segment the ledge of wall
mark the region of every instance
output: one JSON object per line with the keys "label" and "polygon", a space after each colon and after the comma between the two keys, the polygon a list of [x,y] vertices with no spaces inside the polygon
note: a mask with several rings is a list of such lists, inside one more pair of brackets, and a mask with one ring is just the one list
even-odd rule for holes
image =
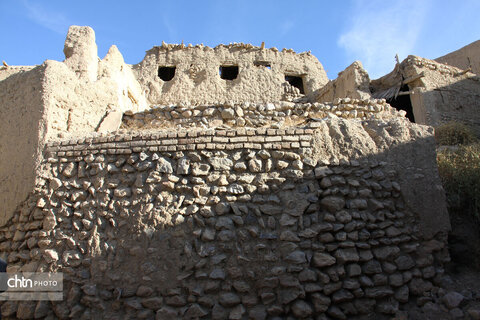
{"label": "ledge of wall", "polygon": [[382,99],[366,99],[336,98],[333,102],[323,103],[296,103],[283,101],[279,103],[242,103],[229,105],[221,104],[193,106],[181,106],[177,105],[163,106],[155,106],[143,112],[137,113],[127,112],[123,117],[122,129],[139,130],[161,128],[197,128],[228,127],[232,128],[239,127],[267,127],[278,128],[306,126],[315,126],[311,123],[331,118],[338,118],[362,120],[385,120],[404,117],[404,113],[393,108]]}
{"label": "ledge of wall", "polygon": [[101,153],[118,154],[136,152],[143,150],[156,151],[213,150],[254,149],[297,149],[301,147],[311,147],[310,142],[314,129],[273,129],[261,128],[253,129],[237,128],[239,129],[221,130],[177,131],[138,132],[136,133],[109,135],[86,138],[72,139],[61,141],[52,141],[46,144],[47,155],[54,156],[68,156],[99,152]]}

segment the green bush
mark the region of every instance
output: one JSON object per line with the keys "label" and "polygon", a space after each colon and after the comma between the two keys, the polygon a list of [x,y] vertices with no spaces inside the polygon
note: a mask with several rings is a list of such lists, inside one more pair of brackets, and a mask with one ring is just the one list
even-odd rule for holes
{"label": "green bush", "polygon": [[480,223],[480,143],[466,145],[461,145],[453,149],[443,149],[437,153],[437,161],[440,175],[443,181],[443,185],[446,192],[448,204],[451,213],[466,213],[474,215]]}
{"label": "green bush", "polygon": [[477,141],[475,134],[471,128],[464,124],[452,121],[435,128],[435,139],[439,145],[449,145],[468,144],[473,143]]}

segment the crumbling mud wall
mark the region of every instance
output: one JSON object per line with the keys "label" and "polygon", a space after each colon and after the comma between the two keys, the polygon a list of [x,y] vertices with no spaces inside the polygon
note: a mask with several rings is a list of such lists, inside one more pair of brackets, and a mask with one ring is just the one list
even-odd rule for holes
{"label": "crumbling mud wall", "polygon": [[480,133],[480,117],[477,111],[479,107],[480,78],[472,73],[463,71],[463,70],[438,63],[434,61],[413,56],[409,56],[403,63],[406,77],[414,77],[420,75],[424,76],[408,84],[412,92],[410,96],[416,120],[420,123],[436,126],[452,120],[462,122],[470,126]]}
{"label": "crumbling mud wall", "polygon": [[[97,130],[105,117],[111,112],[123,112],[118,103],[118,88],[112,82],[112,78],[100,79],[95,82],[87,82],[78,79],[75,73],[67,67],[64,63],[55,61],[45,61],[46,67],[44,78],[44,84],[47,89],[45,95],[45,105],[49,113],[47,138],[52,138],[60,134],[88,132],[93,132]],[[125,108],[131,110],[131,104]]]}
{"label": "crumbling mud wall", "polygon": [[86,136],[50,142],[46,146],[42,172],[37,189],[0,231],[0,248],[8,253],[9,271],[57,271],[65,274],[65,299],[61,302],[5,302],[2,306],[2,317],[29,319],[54,315],[62,319],[174,318],[263,319],[273,316],[303,318],[324,313],[339,318],[371,313],[394,314],[401,303],[432,288],[432,278],[442,274],[442,263],[449,258],[445,243],[449,226],[442,189],[436,171],[432,130],[400,118],[360,122],[332,118],[319,123],[316,129],[288,128],[283,129],[251,128],[138,132]]}
{"label": "crumbling mud wall", "polygon": [[[290,50],[267,49],[248,45],[221,45],[214,48],[199,46],[192,47],[166,45],[149,50],[143,62],[133,67],[125,63],[119,50],[113,45],[102,60],[98,58],[94,31],[89,27],[70,26],[64,46],[65,62],[47,60],[39,67],[1,66],[0,71],[0,85],[2,97],[0,101],[0,116],[2,123],[2,150],[9,150],[2,153],[2,163],[0,169],[0,178],[2,182],[2,199],[6,201],[0,212],[0,224],[10,218],[14,208],[25,199],[27,191],[33,188],[33,179],[37,174],[36,165],[41,159],[41,151],[45,141],[58,136],[98,131],[116,131],[122,123],[122,116],[125,111],[137,113],[161,102],[178,104],[188,101],[196,106],[202,103],[273,101],[307,99],[314,91],[327,82],[326,74],[318,60],[309,53],[297,54]],[[161,66],[176,66],[176,72],[171,81],[161,81],[158,71]],[[230,77],[231,67],[238,67],[238,78],[231,80],[220,79],[219,67],[225,67],[224,77]]]}
{"label": "crumbling mud wall", "polygon": [[34,68],[36,66],[8,66],[10,65],[5,66],[1,65],[3,66],[0,66],[0,81],[1,81],[9,77],[14,74],[23,72],[28,71]]}
{"label": "crumbling mud wall", "polygon": [[328,82],[327,84],[316,92],[316,101],[321,102],[331,102],[338,98],[367,99],[371,98],[369,84],[370,86],[370,79],[368,73],[364,70],[360,61],[356,61],[343,71],[339,73],[337,78]]}
{"label": "crumbling mud wall", "polygon": [[[410,56],[401,63],[396,65],[395,69],[389,74],[379,79],[371,81],[372,96],[376,98],[384,98],[391,102],[395,100],[400,96],[408,96],[412,113],[411,117],[415,122],[432,126],[437,126],[453,120],[467,124],[480,134],[480,120],[477,110],[480,106],[478,100],[480,89],[480,77],[469,71],[415,56]],[[406,107],[405,104],[399,107]]]}
{"label": "crumbling mud wall", "polygon": [[[122,113],[127,110],[135,112],[144,110],[147,106],[140,85],[136,80],[130,66],[125,63],[121,54],[115,46],[111,47],[103,60],[98,59],[94,32],[90,27],[71,26],[66,38],[64,51],[66,59],[62,62],[47,60],[39,68],[9,66],[0,68],[0,83],[4,81],[11,82],[12,75],[19,74],[36,79],[18,85],[18,92],[28,91],[32,88],[41,88],[43,100],[36,105],[29,107],[33,110],[40,108],[47,113],[44,118],[45,133],[48,139],[56,136],[60,133],[77,132],[75,133],[96,131],[104,118],[110,112],[118,112]],[[0,103],[5,104],[12,103],[6,99],[2,99]],[[6,130],[15,129],[5,126]]]}
{"label": "crumbling mud wall", "polygon": [[122,56],[116,46],[112,46],[102,61],[98,58],[94,32],[90,27],[71,26],[66,38],[64,51],[66,58],[64,62],[50,61],[44,62],[47,66],[44,77],[44,85],[46,93],[45,102],[46,108],[50,111],[48,137],[54,137],[60,133],[69,133],[92,132],[98,130],[103,119],[111,112],[122,112],[129,110],[137,112],[146,109],[147,103],[143,97],[142,90],[135,78],[129,65],[125,64]]}
{"label": "crumbling mud wall", "polygon": [[[42,65],[34,67],[1,66],[0,73],[0,200],[2,204],[0,208],[0,225],[8,220],[17,206],[34,190],[35,180],[38,175],[38,165],[41,161],[44,142],[59,134],[89,132],[95,131],[100,128],[103,120],[108,118],[109,113],[116,112],[122,114],[124,110],[140,111],[145,109],[146,105],[140,86],[134,77],[130,67],[124,63],[122,56],[114,45],[102,61],[98,60],[93,30],[87,27],[78,27],[72,26],[66,40],[66,62],[46,60]],[[121,115],[116,124],[105,130],[117,130],[121,123]]]}
{"label": "crumbling mud wall", "polygon": [[44,112],[42,78],[45,67],[41,66],[29,71],[10,72],[8,77],[0,82],[0,204],[0,224],[6,222],[12,215],[18,204],[24,201],[29,193],[34,190],[37,168],[41,160],[41,155],[43,151],[42,144],[46,130]]}
{"label": "crumbling mud wall", "polygon": [[[283,100],[293,100],[306,94],[308,101],[313,101],[313,93],[328,82],[326,74],[320,62],[308,52],[297,54],[290,50],[279,51],[275,48],[268,49],[245,44],[220,45],[214,48],[199,45],[195,46],[173,45],[162,44],[148,51],[143,61],[132,67],[136,72],[136,77],[144,90],[147,100],[153,105],[166,104],[176,104],[192,105],[220,103],[263,102],[277,102]],[[170,72],[169,77],[165,77],[161,74],[163,69],[165,73]]]}

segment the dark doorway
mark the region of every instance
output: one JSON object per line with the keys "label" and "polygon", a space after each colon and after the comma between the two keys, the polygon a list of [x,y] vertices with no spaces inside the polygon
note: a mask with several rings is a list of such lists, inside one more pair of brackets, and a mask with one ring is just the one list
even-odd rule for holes
{"label": "dark doorway", "polygon": [[172,80],[175,75],[175,73],[176,67],[174,66],[172,67],[159,67],[158,71],[158,75],[162,81],[168,81]]}
{"label": "dark doorway", "polygon": [[[406,111],[406,116],[411,122],[415,122],[413,111],[413,108],[411,103],[410,96],[409,94],[405,94],[403,95],[399,95],[395,98],[393,97],[387,101],[390,105],[398,110],[402,110]],[[409,88],[407,84],[406,84],[401,87],[400,92],[400,93],[409,91]]]}
{"label": "dark doorway", "polygon": [[300,93],[302,94],[306,93],[304,91],[303,81],[302,77],[296,76],[285,75],[285,81],[286,81],[291,85],[299,89]]}
{"label": "dark doorway", "polygon": [[239,67],[237,66],[220,66],[219,71],[220,77],[225,80],[233,80],[237,78],[239,70]]}

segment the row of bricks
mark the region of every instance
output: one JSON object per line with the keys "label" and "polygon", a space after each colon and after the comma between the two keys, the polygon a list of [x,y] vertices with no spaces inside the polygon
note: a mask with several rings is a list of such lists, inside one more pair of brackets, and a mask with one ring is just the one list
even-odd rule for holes
{"label": "row of bricks", "polygon": [[249,137],[258,136],[303,136],[313,134],[314,130],[312,129],[300,129],[296,128],[278,129],[257,128],[253,129],[240,128],[233,130],[217,130],[211,129],[207,130],[173,131],[143,132],[138,132],[127,134],[120,134],[105,136],[76,139],[61,141],[53,141],[48,143],[47,146],[69,145],[102,143],[113,142],[123,142],[143,140],[156,140],[164,138],[178,139],[185,138],[208,137],[240,137],[245,136]]}
{"label": "row of bricks", "polygon": [[147,150],[153,152],[166,152],[204,150],[223,150],[246,149],[254,149],[258,150],[263,149],[271,149],[275,150],[290,149],[297,149],[301,147],[311,147],[311,141],[302,141],[300,142],[263,143],[265,144],[251,143],[246,143],[226,144],[216,143],[180,145],[160,146],[150,146],[136,147],[125,149],[106,148],[83,150],[77,150],[75,151],[71,150],[65,151],[61,146],[60,148],[47,151],[47,158],[50,158],[52,162],[54,158],[66,156],[69,157],[100,153],[101,154],[129,154],[133,152],[139,152]]}
{"label": "row of bricks", "polygon": [[250,143],[263,143],[286,142],[307,142],[311,140],[312,136],[306,135],[298,135],[296,136],[248,136],[226,137],[211,136],[206,137],[171,139],[157,140],[146,140],[123,142],[111,142],[95,144],[59,145],[61,146],[47,145],[46,151],[60,150],[65,151],[80,151],[94,149],[126,149],[135,147],[152,146],[188,145],[195,144],[223,143],[227,144]]}

